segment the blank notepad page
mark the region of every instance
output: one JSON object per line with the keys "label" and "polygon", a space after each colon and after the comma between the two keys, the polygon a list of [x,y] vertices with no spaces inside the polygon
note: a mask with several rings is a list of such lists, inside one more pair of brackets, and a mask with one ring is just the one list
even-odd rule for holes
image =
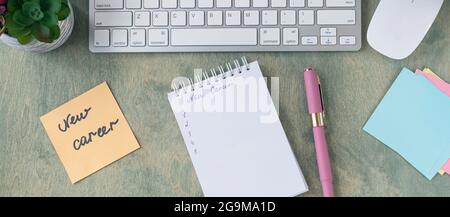
{"label": "blank notepad page", "polygon": [[[232,70],[179,90],[169,93],[169,99],[197,175],[205,196],[295,196],[308,190],[299,166],[280,122],[257,61],[246,66]],[[257,83],[257,90],[253,87]]]}

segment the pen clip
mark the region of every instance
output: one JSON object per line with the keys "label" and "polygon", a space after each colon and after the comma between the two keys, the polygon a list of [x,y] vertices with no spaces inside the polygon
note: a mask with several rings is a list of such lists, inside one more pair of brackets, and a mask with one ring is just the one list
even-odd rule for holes
{"label": "pen clip", "polygon": [[322,108],[322,112],[325,117],[325,109],[323,97],[323,93],[320,80],[319,76],[317,76],[319,91],[321,103]]}

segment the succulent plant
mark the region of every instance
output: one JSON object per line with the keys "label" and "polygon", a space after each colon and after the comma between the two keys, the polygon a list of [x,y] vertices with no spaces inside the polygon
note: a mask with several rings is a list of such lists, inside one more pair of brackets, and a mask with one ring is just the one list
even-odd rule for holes
{"label": "succulent plant", "polygon": [[59,38],[60,34],[60,29],[58,25],[58,22],[67,18],[70,13],[70,10],[68,4],[68,0],[8,0],[7,7],[7,13],[5,17],[7,34],[17,39],[19,43],[26,44],[30,42],[34,39],[36,39],[41,42],[50,43]]}

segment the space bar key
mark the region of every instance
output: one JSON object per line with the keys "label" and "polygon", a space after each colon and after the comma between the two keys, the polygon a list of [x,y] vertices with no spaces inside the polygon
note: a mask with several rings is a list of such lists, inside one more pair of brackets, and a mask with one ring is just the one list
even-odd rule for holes
{"label": "space bar key", "polygon": [[171,42],[172,46],[231,46],[236,45],[240,46],[245,45],[257,45],[257,28],[210,28],[206,29],[171,29]]}

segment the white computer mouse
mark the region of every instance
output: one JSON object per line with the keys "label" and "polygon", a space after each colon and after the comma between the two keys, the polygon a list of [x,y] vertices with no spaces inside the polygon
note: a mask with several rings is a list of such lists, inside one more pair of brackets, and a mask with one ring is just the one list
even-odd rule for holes
{"label": "white computer mouse", "polygon": [[414,52],[424,38],[434,21],[444,1],[445,0],[381,0],[375,12],[368,29],[367,35],[367,39],[370,46],[382,54],[393,59],[404,59]]}

